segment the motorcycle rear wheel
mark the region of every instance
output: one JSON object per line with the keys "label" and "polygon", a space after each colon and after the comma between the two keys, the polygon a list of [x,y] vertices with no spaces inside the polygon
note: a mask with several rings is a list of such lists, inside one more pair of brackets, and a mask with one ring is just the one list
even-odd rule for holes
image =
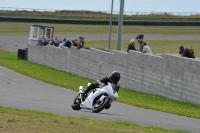
{"label": "motorcycle rear wheel", "polygon": [[82,108],[80,106],[81,102],[80,95],[78,95],[73,101],[73,103],[71,105],[72,109],[76,110],[80,110]]}
{"label": "motorcycle rear wheel", "polygon": [[99,99],[100,101],[100,97],[96,99],[93,101],[92,111],[95,113],[99,113],[101,111],[109,104],[110,100],[108,97],[105,97],[100,103]]}

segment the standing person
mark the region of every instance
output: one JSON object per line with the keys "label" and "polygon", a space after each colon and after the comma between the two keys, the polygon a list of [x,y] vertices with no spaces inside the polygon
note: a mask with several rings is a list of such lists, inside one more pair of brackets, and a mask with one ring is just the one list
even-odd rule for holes
{"label": "standing person", "polygon": [[135,46],[135,42],[134,39],[131,39],[130,41],[130,45],[129,43],[127,50],[127,54],[129,51],[130,50],[136,50]]}
{"label": "standing person", "polygon": [[140,50],[142,53],[144,45],[143,39],[138,39],[138,42],[140,46],[139,52]]}
{"label": "standing person", "polygon": [[143,43],[144,47],[143,45],[143,49],[142,53],[152,54],[152,52],[149,46],[148,47],[146,42]]}
{"label": "standing person", "polygon": [[188,48],[181,46],[179,47],[181,56],[189,58],[194,58],[195,60],[195,56],[188,50]]}
{"label": "standing person", "polygon": [[136,39],[138,39],[138,42],[140,46],[140,49],[137,51],[141,51],[142,53],[143,49],[143,45],[144,47],[143,42],[144,34],[140,34],[136,36]]}

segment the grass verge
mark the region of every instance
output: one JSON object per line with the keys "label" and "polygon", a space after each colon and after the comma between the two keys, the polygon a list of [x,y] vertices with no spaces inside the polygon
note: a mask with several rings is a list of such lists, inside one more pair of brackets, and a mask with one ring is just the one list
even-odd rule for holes
{"label": "grass verge", "polygon": [[[17,54],[9,52],[10,53],[0,53],[0,65],[8,68],[15,71],[27,76],[40,80],[44,82],[63,87],[68,88],[72,90],[77,91],[80,84],[81,82],[81,85],[87,85],[88,82],[94,82],[94,80],[89,79],[70,74],[62,71],[57,70],[44,66],[24,60],[20,60],[16,58]],[[119,99],[116,101],[120,102],[135,106],[142,107],[148,109],[156,110],[173,114],[190,117],[200,119],[200,106],[194,105],[195,104],[181,102],[165,98],[165,97],[138,92],[123,88],[121,88],[119,92]]]}
{"label": "grass verge", "polygon": [[[179,35],[183,34],[188,35],[200,34],[200,27],[198,26],[123,26],[123,34],[135,34],[144,33],[145,35],[148,34],[153,34],[158,35],[162,34],[173,35]],[[60,24],[38,23],[34,23],[35,24],[42,25],[53,26],[54,28],[54,35],[57,34],[108,34],[109,32],[109,25],[88,25],[68,24]],[[30,26],[32,23],[12,22],[0,22],[0,34],[29,34]],[[112,30],[112,34],[117,34],[118,32],[118,27],[117,25],[113,25]]]}
{"label": "grass verge", "polygon": [[84,117],[76,118],[64,116],[55,115],[55,114],[39,112],[35,111],[27,110],[14,109],[2,107],[0,105],[0,132],[8,133],[12,133],[16,132],[25,133],[29,132],[30,133],[45,133],[53,133],[57,132],[62,133],[60,132],[75,133],[89,133],[94,132],[99,133],[97,132],[112,133],[123,133],[121,132],[131,133],[135,132],[136,133],[146,133],[144,132],[153,133],[187,133],[189,132],[174,130],[167,130],[157,127],[151,127],[153,126],[147,127],[141,126],[124,121],[122,122],[115,122],[96,120],[91,120]]}

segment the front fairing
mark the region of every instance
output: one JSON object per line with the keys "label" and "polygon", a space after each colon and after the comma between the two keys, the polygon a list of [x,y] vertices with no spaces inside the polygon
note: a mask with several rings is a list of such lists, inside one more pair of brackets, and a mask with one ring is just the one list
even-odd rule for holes
{"label": "front fairing", "polygon": [[106,90],[107,94],[111,100],[112,98],[113,100],[113,101],[117,99],[118,99],[118,93],[113,90],[111,85],[109,82],[108,85],[102,88],[102,89]]}
{"label": "front fairing", "polygon": [[111,103],[117,99],[118,97],[118,93],[114,91],[113,92],[112,86],[108,83],[109,84],[101,88],[97,88],[95,92],[91,92],[87,98],[86,98],[84,102],[81,103],[80,107],[86,109],[92,109],[93,101],[95,98],[102,94],[107,94],[110,99],[110,103]]}

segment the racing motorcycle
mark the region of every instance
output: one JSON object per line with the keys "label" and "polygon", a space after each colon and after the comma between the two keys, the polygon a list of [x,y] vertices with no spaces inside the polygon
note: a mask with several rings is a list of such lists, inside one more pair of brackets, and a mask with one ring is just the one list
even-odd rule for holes
{"label": "racing motorcycle", "polygon": [[[74,99],[71,105],[72,109],[76,110],[85,109],[92,110],[92,112],[97,113],[98,113],[104,109],[109,109],[111,107],[111,103],[117,99],[118,97],[118,95],[119,85],[118,85],[111,83],[107,82],[109,83],[106,85],[102,83],[98,83],[100,84],[99,87],[94,89],[87,93],[87,94],[86,98],[83,98],[83,93],[84,91],[83,86],[80,86],[79,88],[79,92],[78,96]],[[88,83],[88,87],[90,84],[91,83]]]}

